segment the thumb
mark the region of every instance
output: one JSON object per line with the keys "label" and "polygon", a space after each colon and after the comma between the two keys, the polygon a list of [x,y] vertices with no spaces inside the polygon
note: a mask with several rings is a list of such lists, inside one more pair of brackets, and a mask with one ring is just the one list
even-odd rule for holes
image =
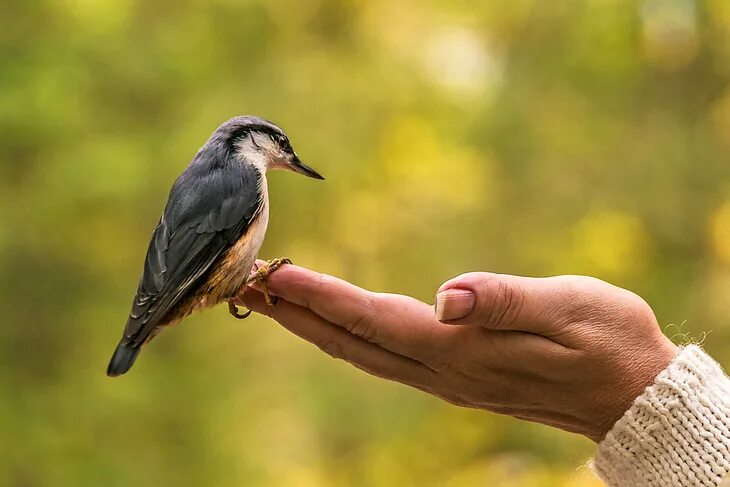
{"label": "thumb", "polygon": [[436,293],[435,315],[438,320],[447,324],[480,326],[497,330],[516,330],[534,333],[541,333],[548,330],[559,306],[559,302],[555,287],[547,284],[548,278],[531,278],[480,272],[474,272],[461,275],[444,283]]}

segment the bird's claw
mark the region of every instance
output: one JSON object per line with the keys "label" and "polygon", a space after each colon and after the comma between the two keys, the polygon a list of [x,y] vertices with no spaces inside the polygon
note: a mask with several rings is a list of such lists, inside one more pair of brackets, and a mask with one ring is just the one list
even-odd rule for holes
{"label": "bird's claw", "polygon": [[255,282],[259,283],[267,305],[272,306],[276,304],[279,299],[275,296],[270,296],[266,282],[267,278],[274,272],[282,266],[286,264],[292,264],[292,262],[289,258],[283,257],[273,259],[265,263],[257,268],[253,275],[251,275],[247,281],[248,284]]}
{"label": "bird's claw", "polygon": [[243,314],[239,313],[238,308],[235,303],[231,299],[229,302],[228,300],[228,305],[229,313],[234,317],[237,319],[244,319],[250,316],[253,310],[249,310],[244,313]]}

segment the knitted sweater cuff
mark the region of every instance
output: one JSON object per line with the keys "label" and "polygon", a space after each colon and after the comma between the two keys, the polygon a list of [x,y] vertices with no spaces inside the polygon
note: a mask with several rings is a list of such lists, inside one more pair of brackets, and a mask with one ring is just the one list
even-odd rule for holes
{"label": "knitted sweater cuff", "polygon": [[595,472],[610,486],[652,486],[674,487],[697,486],[718,487],[730,470],[730,380],[719,365],[695,344],[683,348],[677,356],[633,404],[600,444],[592,466]]}

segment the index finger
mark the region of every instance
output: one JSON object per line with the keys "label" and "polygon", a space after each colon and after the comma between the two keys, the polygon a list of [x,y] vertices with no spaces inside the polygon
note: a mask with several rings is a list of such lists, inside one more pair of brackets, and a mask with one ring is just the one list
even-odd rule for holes
{"label": "index finger", "polygon": [[374,293],[338,278],[293,265],[285,265],[269,276],[266,283],[271,293],[287,301],[309,309],[329,322],[346,329],[351,333],[396,353],[422,361],[429,361],[449,342],[455,328],[441,323],[434,318],[432,307],[413,298],[401,295]]}

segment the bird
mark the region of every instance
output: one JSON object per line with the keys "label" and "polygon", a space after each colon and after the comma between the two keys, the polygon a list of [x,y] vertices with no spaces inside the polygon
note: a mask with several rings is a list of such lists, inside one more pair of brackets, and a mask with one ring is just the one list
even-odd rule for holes
{"label": "bird", "polygon": [[164,211],[152,235],[145,258],[142,274],[122,336],[108,365],[107,376],[114,377],[126,373],[133,365],[142,347],[151,340],[165,327],[176,323],[193,312],[227,301],[230,314],[241,320],[251,313],[240,314],[234,300],[241,287],[254,281],[261,283],[267,304],[275,304],[265,285],[266,277],[283,265],[292,262],[286,258],[272,259],[254,270],[257,255],[264,240],[269,218],[269,200],[266,173],[270,170],[287,170],[322,181],[323,176],[300,160],[283,130],[273,123],[256,116],[244,115],[230,118],[215,130],[172,186]]}

